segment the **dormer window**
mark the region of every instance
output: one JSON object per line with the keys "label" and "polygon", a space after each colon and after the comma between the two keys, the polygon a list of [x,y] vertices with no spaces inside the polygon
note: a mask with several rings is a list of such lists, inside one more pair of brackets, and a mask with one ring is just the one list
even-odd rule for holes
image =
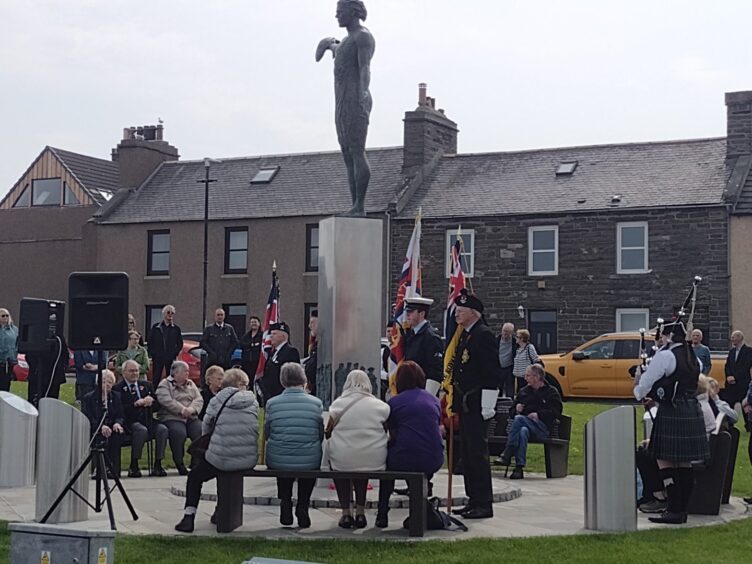
{"label": "dormer window", "polygon": [[62,183],[60,178],[54,178],[50,179],[38,179],[32,181],[32,185],[31,206],[60,206],[62,202]]}
{"label": "dormer window", "polygon": [[577,168],[578,161],[564,161],[559,164],[556,171],[556,176],[571,176]]}
{"label": "dormer window", "polygon": [[278,166],[274,167],[266,167],[259,170],[251,181],[251,184],[266,184],[271,182],[281,168]]}

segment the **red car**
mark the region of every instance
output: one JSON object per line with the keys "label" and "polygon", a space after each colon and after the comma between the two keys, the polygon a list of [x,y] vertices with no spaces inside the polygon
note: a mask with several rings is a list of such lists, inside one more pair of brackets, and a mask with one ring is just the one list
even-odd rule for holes
{"label": "red car", "polygon": [[[17,357],[17,363],[14,367],[13,372],[15,380],[23,382],[23,381],[27,381],[29,369],[27,361],[24,353],[19,353]],[[68,364],[66,368],[66,373],[75,372],[75,366],[73,353],[72,349],[69,354]]]}

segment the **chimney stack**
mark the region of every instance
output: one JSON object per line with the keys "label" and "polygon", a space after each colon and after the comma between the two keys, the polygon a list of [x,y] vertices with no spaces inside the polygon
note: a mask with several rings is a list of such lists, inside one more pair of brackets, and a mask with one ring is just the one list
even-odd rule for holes
{"label": "chimney stack", "polygon": [[752,154],[752,91],[743,91],[739,92],[725,93],[725,103],[727,107],[727,148],[726,159],[730,160],[740,156]]}
{"label": "chimney stack", "polygon": [[446,117],[443,110],[437,111],[435,107],[435,99],[427,95],[427,87],[426,83],[420,83],[418,106],[414,111],[405,112],[404,123],[403,174],[407,176],[411,176],[424,166],[430,163],[438,154],[456,154],[458,130],[456,123]]}
{"label": "chimney stack", "polygon": [[112,160],[119,163],[119,188],[136,188],[164,161],[179,160],[178,150],[163,140],[163,124],[158,125],[153,125],[124,128],[122,139],[116,148],[112,149]]}

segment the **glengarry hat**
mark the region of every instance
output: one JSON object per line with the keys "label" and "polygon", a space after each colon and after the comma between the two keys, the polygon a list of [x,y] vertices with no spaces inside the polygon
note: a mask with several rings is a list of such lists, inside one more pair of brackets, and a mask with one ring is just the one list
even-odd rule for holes
{"label": "glengarry hat", "polygon": [[455,305],[470,308],[475,310],[479,312],[479,313],[483,313],[484,307],[482,303],[479,298],[474,295],[470,294],[467,289],[462,289],[459,296],[454,301]]}

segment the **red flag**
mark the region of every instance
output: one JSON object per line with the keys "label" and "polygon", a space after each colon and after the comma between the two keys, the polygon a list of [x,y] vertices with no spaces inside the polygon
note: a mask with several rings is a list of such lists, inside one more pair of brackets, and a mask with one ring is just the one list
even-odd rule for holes
{"label": "red flag", "polygon": [[448,342],[454,334],[456,329],[456,323],[454,313],[456,308],[454,301],[459,295],[462,289],[466,287],[464,274],[461,263],[461,239],[459,233],[457,239],[451,249],[451,266],[449,282],[449,288],[445,315],[444,332],[445,341]]}
{"label": "red flag", "polygon": [[406,297],[420,296],[422,292],[420,256],[421,214],[419,210],[405,257],[396,296],[393,314],[393,324],[389,333],[390,358],[389,365],[389,380],[391,393],[396,395],[396,389],[394,385],[394,380],[398,366],[404,358],[405,341],[403,337],[403,331],[409,329],[406,319],[406,313],[404,309],[404,301]]}
{"label": "red flag", "polygon": [[272,274],[272,282],[265,313],[263,328],[262,350],[259,359],[254,380],[260,379],[263,375],[266,361],[272,349],[272,347],[269,327],[279,321],[279,282],[276,273],[276,264],[274,264]]}

